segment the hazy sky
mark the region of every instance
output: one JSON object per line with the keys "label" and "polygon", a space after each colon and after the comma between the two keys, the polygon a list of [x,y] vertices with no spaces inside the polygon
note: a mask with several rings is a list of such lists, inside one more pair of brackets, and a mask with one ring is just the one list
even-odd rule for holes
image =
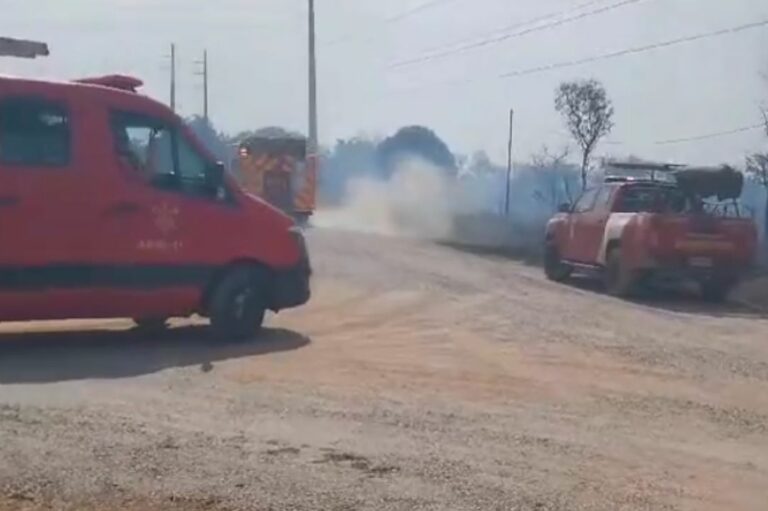
{"label": "hazy sky", "polygon": [[[559,11],[566,17],[618,2],[571,0],[317,0],[321,142],[362,133],[384,135],[407,123],[432,126],[457,152],[485,149],[497,161],[505,161],[508,107],[516,109],[515,155],[521,161],[544,143],[556,148],[570,141],[553,106],[554,89],[562,79],[597,78],[604,83],[616,107],[616,128],[598,152],[701,163],[741,162],[744,153],[768,147],[768,139],[757,130],[694,142],[664,145],[657,141],[730,130],[760,122],[758,106],[768,99],[768,55],[768,26],[664,49],[537,74],[503,79],[501,73],[591,56],[768,19],[768,0],[643,0],[598,15],[411,66],[393,67],[394,63],[460,42],[479,40],[512,25]],[[178,46],[178,97],[182,114],[200,113],[202,88],[195,63],[208,48],[211,74],[211,116],[218,128],[229,132],[275,124],[306,132],[306,0],[0,0],[0,35],[46,40],[52,49],[50,58],[31,61],[0,59],[0,73],[36,77],[72,78],[116,72],[136,75],[145,81],[147,94],[168,101],[168,54],[171,41]],[[427,3],[435,5],[413,12],[413,8]],[[587,3],[593,4],[578,11],[572,9]]]}

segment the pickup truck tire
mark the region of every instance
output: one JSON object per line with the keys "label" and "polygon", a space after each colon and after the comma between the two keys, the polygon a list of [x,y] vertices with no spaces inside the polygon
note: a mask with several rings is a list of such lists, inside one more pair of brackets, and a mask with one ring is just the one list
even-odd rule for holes
{"label": "pickup truck tire", "polygon": [[545,247],[544,264],[545,274],[548,279],[555,282],[561,282],[570,277],[573,272],[573,267],[564,262],[556,245],[552,243],[547,243]]}
{"label": "pickup truck tire", "polygon": [[710,281],[700,282],[700,288],[701,296],[706,302],[719,303],[726,301],[730,293],[734,286],[734,284],[729,281],[719,280],[708,280]]}
{"label": "pickup truck tire", "polygon": [[209,312],[212,333],[215,338],[222,340],[242,340],[252,337],[258,333],[263,323],[267,307],[265,274],[257,268],[241,267],[232,270],[221,279],[213,292],[210,303]]}
{"label": "pickup truck tire", "polygon": [[157,318],[134,318],[133,320],[136,325],[137,330],[142,333],[160,333],[165,332],[168,326],[167,323],[168,318],[159,317]]}
{"label": "pickup truck tire", "polygon": [[616,247],[611,249],[607,256],[606,265],[603,275],[603,279],[606,292],[612,296],[621,297],[630,297],[637,289],[638,279],[634,272],[627,268],[623,260],[621,248]]}

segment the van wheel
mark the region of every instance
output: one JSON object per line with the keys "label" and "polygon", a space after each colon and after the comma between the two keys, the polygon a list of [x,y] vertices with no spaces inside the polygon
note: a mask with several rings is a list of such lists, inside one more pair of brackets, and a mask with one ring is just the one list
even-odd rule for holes
{"label": "van wheel", "polygon": [[168,318],[137,318],[133,320],[136,325],[137,330],[144,333],[161,333],[165,331],[168,326],[167,322]]}
{"label": "van wheel", "polygon": [[573,271],[573,267],[563,262],[557,246],[552,243],[547,243],[545,247],[545,259],[544,263],[545,269],[545,273],[548,279],[557,282],[561,282],[570,277]]}
{"label": "van wheel", "polygon": [[258,333],[263,323],[267,307],[265,294],[266,280],[261,272],[252,268],[238,268],[227,274],[219,283],[213,293],[209,309],[212,333],[216,338],[224,340],[243,340]]}
{"label": "van wheel", "polygon": [[607,293],[613,296],[620,297],[627,297],[631,295],[635,292],[638,281],[637,277],[634,272],[627,268],[622,257],[622,252],[620,248],[614,248],[608,254],[606,266],[603,276],[604,286]]}

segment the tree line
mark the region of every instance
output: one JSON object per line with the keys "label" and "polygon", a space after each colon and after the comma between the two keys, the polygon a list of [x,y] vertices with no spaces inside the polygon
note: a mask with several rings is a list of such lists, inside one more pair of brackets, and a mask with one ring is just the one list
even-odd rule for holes
{"label": "tree line", "polygon": [[[389,136],[381,138],[361,135],[347,139],[339,139],[333,146],[321,148],[321,174],[319,180],[319,200],[320,204],[335,205],[343,201],[350,181],[358,178],[389,179],[402,159],[416,157],[431,164],[448,178],[461,178],[485,193],[488,211],[498,212],[506,178],[506,168],[495,164],[482,150],[468,156],[457,154],[428,126],[404,126]],[[596,167],[592,162],[600,144],[613,130],[614,106],[605,88],[600,82],[591,79],[562,82],[554,93],[554,108],[561,116],[578,152],[578,163],[569,163],[570,147],[554,150],[545,145],[530,157],[529,163],[516,164],[513,186],[513,199],[524,204],[521,209],[529,209],[531,201],[546,214],[555,211],[560,203],[573,201],[589,184]],[[187,119],[189,126],[215,156],[228,164],[236,154],[234,150],[239,142],[253,136],[278,137],[304,137],[300,134],[277,127],[267,127],[230,135],[218,132],[209,122],[200,117]],[[764,209],[763,224],[768,239],[768,150],[747,155],[742,170],[747,177],[747,200],[754,203],[762,193],[762,204],[754,204],[755,209]],[[768,110],[763,110],[766,136],[768,138]]]}

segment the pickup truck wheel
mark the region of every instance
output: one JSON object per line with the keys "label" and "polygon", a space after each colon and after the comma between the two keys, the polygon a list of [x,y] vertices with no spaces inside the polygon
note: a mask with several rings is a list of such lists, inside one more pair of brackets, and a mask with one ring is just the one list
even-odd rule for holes
{"label": "pickup truck wheel", "polygon": [[571,276],[573,269],[571,266],[563,262],[559,250],[556,245],[548,242],[545,248],[545,262],[544,260],[545,274],[549,280],[557,282],[562,282]]}
{"label": "pickup truck wheel", "polygon": [[214,290],[210,304],[209,311],[212,333],[217,339],[228,340],[242,340],[250,337],[258,333],[263,323],[267,307],[265,291],[266,285],[264,275],[256,269],[248,268],[239,268],[232,271],[223,278]]}
{"label": "pickup truck wheel", "polygon": [[133,320],[136,325],[136,329],[144,333],[162,333],[168,328],[167,322],[168,318],[158,317],[156,318],[135,318]]}
{"label": "pickup truck wheel", "polygon": [[730,292],[734,286],[730,281],[710,280],[700,283],[700,290],[702,298],[707,302],[718,303],[726,301]]}
{"label": "pickup truck wheel", "polygon": [[634,273],[625,264],[622,257],[622,252],[620,248],[614,248],[609,252],[603,278],[606,292],[612,296],[621,297],[627,297],[633,294],[636,289],[638,279]]}

